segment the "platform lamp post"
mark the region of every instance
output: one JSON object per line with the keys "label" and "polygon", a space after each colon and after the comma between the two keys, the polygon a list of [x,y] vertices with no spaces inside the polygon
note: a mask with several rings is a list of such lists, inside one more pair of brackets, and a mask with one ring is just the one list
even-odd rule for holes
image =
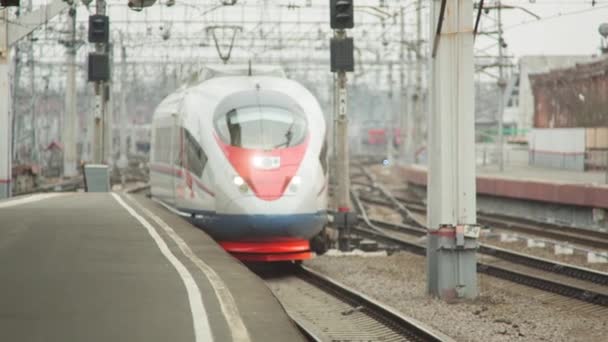
{"label": "platform lamp post", "polygon": [[339,231],[339,246],[341,250],[350,250],[350,227],[356,222],[356,215],[351,211],[350,196],[349,156],[348,139],[347,94],[347,81],[346,72],[354,72],[354,44],[352,38],[347,37],[346,30],[354,27],[354,7],[353,0],[330,0],[330,25],[334,32],[334,36],[330,41],[330,56],[331,72],[337,73],[336,82],[336,95],[337,101],[336,112],[334,116],[335,125],[337,164],[336,162],[337,192],[335,197],[336,211],[334,222]]}

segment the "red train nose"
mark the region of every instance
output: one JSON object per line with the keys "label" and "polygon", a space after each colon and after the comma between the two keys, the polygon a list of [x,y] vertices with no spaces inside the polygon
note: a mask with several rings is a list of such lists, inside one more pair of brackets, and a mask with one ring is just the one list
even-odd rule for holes
{"label": "red train nose", "polygon": [[277,149],[266,151],[242,148],[225,144],[216,136],[216,140],[221,147],[226,157],[237,173],[247,184],[258,198],[269,201],[278,199],[284,194],[285,190],[296,173],[301,163],[307,148],[309,140],[308,138],[301,144],[296,146]]}

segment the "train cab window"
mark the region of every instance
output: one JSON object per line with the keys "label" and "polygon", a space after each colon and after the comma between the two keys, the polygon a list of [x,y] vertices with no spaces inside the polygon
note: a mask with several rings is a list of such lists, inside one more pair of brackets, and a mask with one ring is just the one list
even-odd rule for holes
{"label": "train cab window", "polygon": [[170,163],[170,158],[171,148],[170,144],[172,135],[171,128],[169,127],[161,127],[156,129],[155,136],[155,150],[154,161],[164,163]]}
{"label": "train cab window", "polygon": [[319,158],[320,159],[320,163],[324,174],[327,174],[328,168],[328,148],[327,139],[325,139],[323,143]]}
{"label": "train cab window", "polygon": [[187,169],[198,177],[202,177],[202,173],[207,161],[207,157],[200,145],[188,130],[184,129],[184,144],[186,163]]}
{"label": "train cab window", "polygon": [[301,143],[305,140],[307,132],[307,127],[305,118],[301,114],[295,113],[283,108],[266,106],[251,106],[231,110],[223,115],[219,115],[215,120],[216,129],[221,140],[225,143],[233,146],[251,149],[257,149],[270,150],[295,146]]}

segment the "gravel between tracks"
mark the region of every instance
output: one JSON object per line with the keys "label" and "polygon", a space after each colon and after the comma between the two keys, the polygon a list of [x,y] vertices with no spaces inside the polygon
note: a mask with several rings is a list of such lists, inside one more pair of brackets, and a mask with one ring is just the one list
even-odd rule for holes
{"label": "gravel between tracks", "polygon": [[552,341],[583,341],[588,342],[605,341],[608,330],[608,318],[604,315],[595,315],[569,312],[567,306],[547,303],[539,299],[538,292],[525,291],[525,287],[518,285],[505,285],[504,281],[483,275],[479,275],[480,298],[472,301],[462,301],[450,304],[426,296],[425,258],[407,253],[398,253],[387,257],[334,257],[322,256],[306,262],[307,265],[373,297],[382,302],[387,303],[407,315],[415,318],[460,341]]}

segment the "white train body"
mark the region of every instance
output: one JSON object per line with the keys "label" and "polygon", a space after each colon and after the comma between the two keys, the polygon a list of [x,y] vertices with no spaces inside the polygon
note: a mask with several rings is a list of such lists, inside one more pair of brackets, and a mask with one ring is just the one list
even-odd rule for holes
{"label": "white train body", "polygon": [[[241,71],[237,69],[222,69],[220,77],[212,77],[195,85],[183,87],[163,100],[155,112],[152,127],[150,174],[152,195],[180,211],[189,214],[193,222],[212,236],[229,251],[251,260],[281,260],[304,259],[309,257],[308,241],[322,230],[326,222],[327,194],[327,162],[325,138],[326,128],[321,108],[312,94],[298,83],[276,75],[276,71],[267,69],[260,75],[254,72],[254,76],[238,75]],[[218,74],[217,70],[209,69],[208,74]]]}

